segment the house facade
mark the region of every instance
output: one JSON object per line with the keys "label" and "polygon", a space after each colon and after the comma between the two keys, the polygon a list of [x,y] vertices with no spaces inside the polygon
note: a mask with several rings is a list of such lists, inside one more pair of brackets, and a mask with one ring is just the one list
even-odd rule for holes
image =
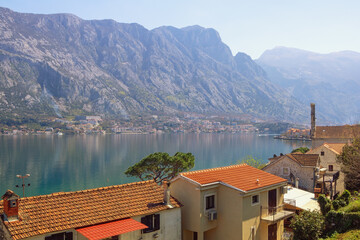
{"label": "house facade", "polygon": [[17,240],[21,239],[38,240],[83,240],[87,239],[94,240],[100,239],[123,240],[148,240],[152,239],[173,240],[181,239],[181,204],[169,194],[167,190],[152,181],[140,182],[80,191],[58,193],[47,195],[21,198],[10,190],[4,194],[0,203],[0,226],[5,235],[5,239]]}
{"label": "house facade", "polygon": [[[334,191],[342,193],[345,189],[344,180],[344,173],[341,172],[341,164],[337,161],[337,157],[341,154],[342,150],[345,145],[345,143],[323,143],[323,144],[313,149],[312,149],[308,152],[305,154],[318,154],[320,158],[320,168],[326,168],[326,174],[328,175],[327,178],[331,178],[333,174],[339,173],[339,175],[337,181],[332,181],[335,183],[330,187],[334,188]],[[322,179],[319,179],[319,183],[321,184]],[[334,185],[336,182],[336,186]]]}
{"label": "house facade", "polygon": [[267,239],[271,240],[282,239],[284,225],[283,220],[294,213],[283,210],[284,196],[284,188],[287,183],[286,179],[281,178],[244,164],[232,166],[182,173],[172,181],[170,188],[172,195],[181,201],[184,206],[182,208],[182,240],[215,240],[222,239],[233,240],[244,239],[259,240]]}
{"label": "house facade", "polygon": [[297,187],[308,191],[313,192],[316,185],[317,177],[317,169],[320,163],[320,159],[318,154],[310,154],[292,153],[269,159],[270,161],[262,170],[280,177],[287,179],[288,182]]}

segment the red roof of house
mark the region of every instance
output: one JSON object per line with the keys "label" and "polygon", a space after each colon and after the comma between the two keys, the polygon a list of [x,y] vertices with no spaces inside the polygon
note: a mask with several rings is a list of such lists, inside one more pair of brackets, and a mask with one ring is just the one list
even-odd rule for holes
{"label": "red roof of house", "polygon": [[77,231],[90,240],[98,240],[130,232],[137,230],[149,228],[145,225],[130,218],[127,219],[124,219],[112,222],[81,228],[77,229]]}
{"label": "red roof of house", "polygon": [[236,188],[242,191],[248,191],[284,182],[287,182],[287,180],[282,178],[258,169],[250,166],[246,164],[239,164],[230,166],[194,171],[182,173],[180,175],[191,180],[203,185],[212,183],[221,182]]}
{"label": "red roof of house", "polygon": [[[139,182],[72,192],[65,192],[39,196],[20,198],[19,211],[20,221],[4,222],[11,235],[13,240],[27,238],[43,234],[94,225],[142,215],[151,214],[171,208],[163,203],[164,189],[152,181]],[[181,207],[180,203],[175,199],[171,197],[171,203],[174,208]],[[3,201],[0,201],[0,216],[3,212]]]}

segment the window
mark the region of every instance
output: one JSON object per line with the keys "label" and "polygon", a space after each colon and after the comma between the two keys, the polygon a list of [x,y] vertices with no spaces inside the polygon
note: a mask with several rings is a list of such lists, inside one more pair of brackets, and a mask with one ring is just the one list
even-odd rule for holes
{"label": "window", "polygon": [[113,237],[109,237],[102,240],[118,240],[119,239],[118,236],[111,236]]}
{"label": "window", "polygon": [[328,169],[329,171],[333,171],[333,165],[328,165]]}
{"label": "window", "polygon": [[45,240],[73,240],[73,233],[71,232],[62,232],[64,233],[59,233],[55,234],[45,237]]}
{"label": "window", "polygon": [[289,174],[289,168],[288,167],[284,167],[283,170],[283,174],[284,176],[288,176]]}
{"label": "window", "polygon": [[193,232],[193,240],[198,240],[198,232]]}
{"label": "window", "polygon": [[160,229],[160,214],[154,214],[152,215],[148,215],[144,217],[141,218],[141,223],[142,223],[149,227],[148,228],[143,230],[143,233],[147,233],[155,231]]}
{"label": "window", "polygon": [[215,195],[209,195],[211,196],[206,196],[206,207],[205,209],[207,210],[215,208]]}
{"label": "window", "polygon": [[321,156],[324,156],[325,152],[324,154],[324,151],[321,151]]}
{"label": "window", "polygon": [[12,207],[16,207],[16,200],[10,200],[9,202],[9,206]]}
{"label": "window", "polygon": [[251,205],[257,205],[259,202],[259,195],[254,195],[251,197],[252,203]]}

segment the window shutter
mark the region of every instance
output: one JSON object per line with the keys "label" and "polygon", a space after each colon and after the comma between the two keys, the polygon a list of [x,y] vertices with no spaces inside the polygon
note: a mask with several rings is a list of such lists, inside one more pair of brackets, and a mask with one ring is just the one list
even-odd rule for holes
{"label": "window shutter", "polygon": [[159,230],[160,228],[160,214],[155,214],[154,217],[154,225],[152,226],[154,226],[153,230]]}
{"label": "window shutter", "polygon": [[151,223],[152,222],[148,221],[152,219],[148,217],[150,216],[146,216],[141,218],[141,223],[145,224],[144,225],[148,226],[148,228],[142,230],[144,234],[145,233],[153,231],[150,229],[152,228]]}
{"label": "window shutter", "polygon": [[65,240],[73,240],[73,232],[66,232],[65,235]]}

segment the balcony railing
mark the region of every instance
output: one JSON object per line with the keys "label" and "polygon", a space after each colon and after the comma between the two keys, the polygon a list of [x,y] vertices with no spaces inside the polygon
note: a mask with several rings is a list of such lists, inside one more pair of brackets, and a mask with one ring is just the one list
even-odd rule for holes
{"label": "balcony railing", "polygon": [[271,207],[265,206],[261,206],[261,220],[272,222],[275,222],[289,217],[295,214],[294,212],[290,211],[284,210],[284,205],[279,205],[281,206]]}

